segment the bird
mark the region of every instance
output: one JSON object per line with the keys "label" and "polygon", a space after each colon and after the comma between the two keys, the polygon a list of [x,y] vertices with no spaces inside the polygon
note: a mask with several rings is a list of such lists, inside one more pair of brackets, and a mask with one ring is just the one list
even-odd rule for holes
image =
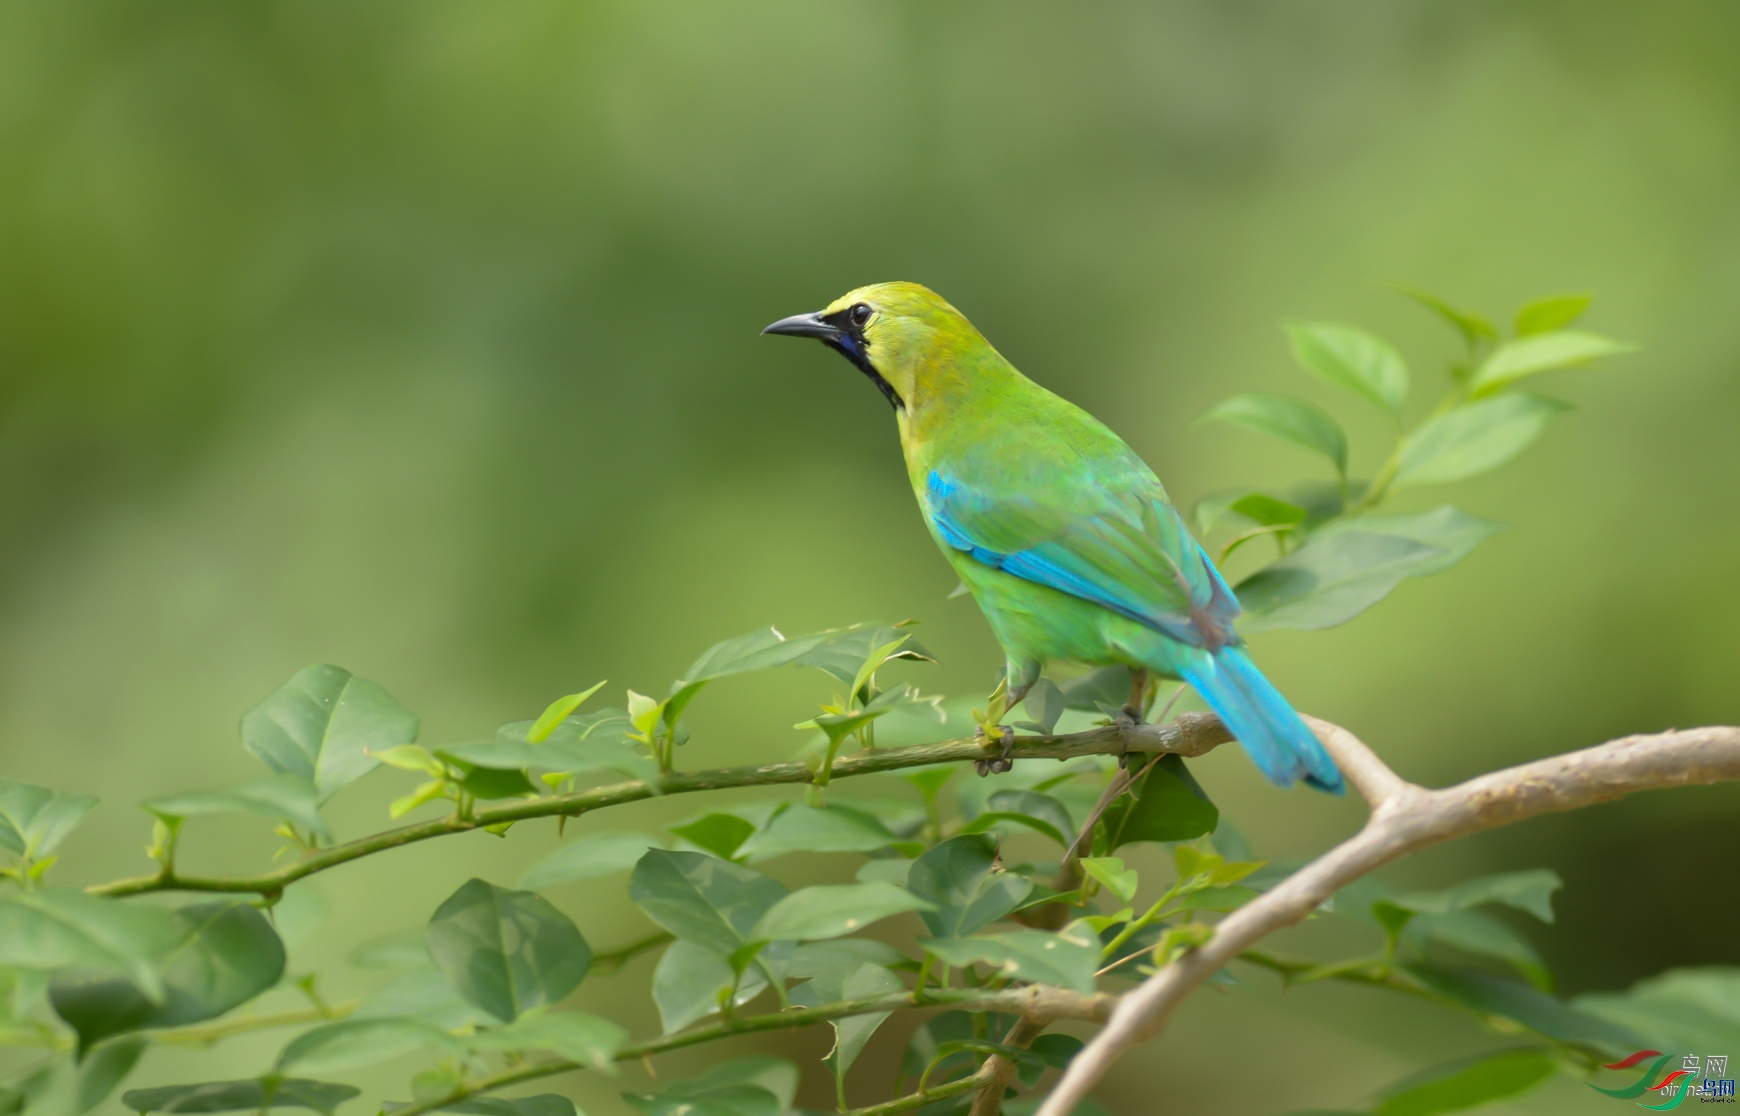
{"label": "bird", "polygon": [[[1004,709],[1019,703],[1051,662],[1124,667],[1187,683],[1207,703],[1269,781],[1284,787],[1299,781],[1336,794],[1345,789],[1341,773],[1311,730],[1255,665],[1233,623],[1241,608],[1233,591],[1185,523],[1155,473],[1124,441],[1098,419],[1022,374],[952,305],[920,283],[892,282],[859,287],[819,311],[781,318],[761,332],[817,339],[842,355],[870,380],[893,407],[910,480],[928,530],[984,613],[1006,657]],[[1003,736],[1005,771],[1013,735],[993,723],[987,731]]]}

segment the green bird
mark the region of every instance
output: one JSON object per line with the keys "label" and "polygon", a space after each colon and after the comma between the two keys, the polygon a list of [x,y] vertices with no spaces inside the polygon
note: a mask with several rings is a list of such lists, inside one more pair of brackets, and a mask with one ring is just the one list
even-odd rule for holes
{"label": "green bird", "polygon": [[1198,691],[1269,779],[1283,787],[1298,779],[1340,794],[1344,779],[1315,736],[1253,663],[1232,623],[1240,611],[1235,595],[1186,526],[1153,471],[1115,434],[1092,416],[1019,373],[951,304],[922,285],[898,282],[859,287],[820,311],[781,319],[762,332],[817,338],[852,361],[893,405],[909,474],[925,523],[990,623],[1006,655],[1007,704],[1019,703],[1049,661],[1121,666],[1183,681]]}

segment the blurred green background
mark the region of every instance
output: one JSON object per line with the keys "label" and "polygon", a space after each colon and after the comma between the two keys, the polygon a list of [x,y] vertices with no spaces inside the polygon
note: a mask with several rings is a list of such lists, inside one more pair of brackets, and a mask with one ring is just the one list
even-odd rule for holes
{"label": "blurred green background", "polygon": [[[146,870],[144,796],[237,782],[259,770],[236,740],[239,713],[305,664],[330,660],[380,682],[423,717],[425,741],[473,739],[597,678],[657,693],[707,644],[774,621],[788,631],[913,616],[943,663],[906,674],[933,691],[982,694],[1000,661],[984,624],[919,526],[885,402],[838,357],[756,331],[868,281],[913,278],[944,292],[1024,371],[1105,418],[1153,464],[1182,504],[1235,483],[1286,485],[1318,468],[1303,453],[1192,420],[1235,390],[1286,391],[1323,401],[1351,424],[1356,468],[1370,471],[1387,448],[1380,420],[1292,369],[1276,320],[1287,315],[1357,321],[1403,346],[1427,407],[1455,339],[1385,284],[1410,281],[1497,315],[1540,293],[1597,291],[1590,327],[1644,350],[1541,385],[1579,405],[1517,463],[1487,478],[1408,496],[1516,524],[1449,574],[1411,583],[1346,629],[1258,637],[1256,656],[1296,705],[1354,728],[1410,778],[1433,784],[1635,731],[1737,720],[1740,382],[1740,10],[1725,2],[1105,2],[342,2],[4,3],[0,14],[0,774],[103,797],[55,874],[73,884]],[[1569,992],[1618,987],[1672,965],[1738,963],[1735,789],[1660,794],[1483,836],[1394,868],[1392,880],[1433,886],[1475,871],[1551,866],[1567,879],[1556,926],[1530,929]],[[1120,1068],[1098,1094],[1111,1110],[1254,1114],[1349,1101],[1417,1066],[1501,1042],[1474,1024],[1359,990],[1260,986],[1197,998],[1158,1046]],[[294,956],[342,997],[382,979],[343,964],[358,940],[414,926],[469,873],[507,884],[556,841],[550,825],[429,844],[320,877],[332,921]],[[824,681],[789,673],[715,685],[694,708],[686,766],[786,758]],[[1268,787],[1228,748],[1195,769],[1266,857],[1315,852],[1359,823],[1356,805]],[[258,1073],[283,1035],[147,1056],[134,1085]],[[185,864],[213,872],[263,865],[277,846],[258,821],[224,817],[191,824]],[[643,932],[618,877],[553,894],[600,949]],[[645,961],[584,987],[578,1002],[654,1032]],[[389,771],[337,800],[341,832],[375,829],[412,777]],[[883,1099],[904,1028],[889,1027],[853,1073],[857,1104]],[[1583,1112],[1614,1105],[1567,1080],[1503,1112]],[[695,802],[638,806],[569,829],[643,827],[691,811]],[[629,1112],[605,1078],[558,1079],[595,1116]],[[748,1044],[810,1060],[828,1045],[815,1034]],[[789,881],[848,871],[849,859],[780,864]],[[356,1079],[401,1096],[409,1061]],[[801,1099],[832,1101],[818,1065]]]}

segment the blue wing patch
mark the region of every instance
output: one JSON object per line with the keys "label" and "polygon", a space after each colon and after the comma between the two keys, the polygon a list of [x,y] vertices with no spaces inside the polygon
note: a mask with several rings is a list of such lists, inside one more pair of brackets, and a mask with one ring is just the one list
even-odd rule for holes
{"label": "blue wing patch", "polygon": [[[950,511],[948,504],[963,497],[956,482],[934,470],[927,475],[928,511],[940,537],[952,548],[968,553],[975,561],[1018,577],[1094,603],[1129,619],[1160,630],[1189,643],[1200,644],[1204,635],[1192,621],[1157,614],[1119,596],[1109,587],[1063,565],[1044,551],[1062,549],[1056,541],[1006,554],[977,543]],[[1216,571],[1210,576],[1229,601],[1234,598]],[[1204,553],[1203,564],[1213,571],[1213,566]],[[1066,549],[1057,556],[1068,558]]]}

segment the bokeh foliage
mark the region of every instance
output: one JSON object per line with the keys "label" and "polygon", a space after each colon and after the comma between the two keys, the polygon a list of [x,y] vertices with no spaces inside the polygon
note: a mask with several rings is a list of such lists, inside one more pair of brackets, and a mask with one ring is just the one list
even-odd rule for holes
{"label": "bokeh foliage", "polygon": [[[1460,344],[1384,284],[1406,278],[1472,306],[1509,307],[1542,290],[1599,290],[1594,329],[1647,346],[1648,374],[1576,373],[1579,412],[1504,474],[1457,492],[1469,512],[1524,528],[1488,543],[1450,577],[1403,586],[1383,610],[1328,635],[1263,637],[1258,658],[1300,706],[1355,726],[1408,775],[1431,782],[1636,730],[1732,719],[1735,421],[1734,208],[1740,117],[1733,8],[1712,1],[1681,4],[1038,5],[309,4],[0,5],[0,617],[0,741],[9,777],[104,799],[64,851],[95,879],[140,871],[131,801],[259,776],[233,741],[235,713],[309,662],[342,662],[379,681],[449,739],[483,738],[502,717],[597,678],[675,678],[693,648],[774,619],[798,632],[861,616],[920,616],[946,693],[982,689],[996,653],[917,524],[878,397],[821,356],[757,344],[756,327],[869,280],[913,277],[956,300],[1019,366],[1113,422],[1188,503],[1230,484],[1279,485],[1306,457],[1189,423],[1233,391],[1290,392],[1334,408],[1332,389],[1300,388],[1277,317],[1351,319],[1447,364]],[[1732,795],[1720,790],[1541,823],[1420,862],[1410,887],[1546,863],[1567,879],[1560,922],[1537,938],[1570,990],[1613,989],[1676,964],[1735,962],[1721,882],[1735,835]],[[1173,1046],[1114,1086],[1255,1113],[1463,1050],[1461,1036],[1303,989],[1270,1016],[1209,1002]],[[1262,803],[1252,837],[1267,856],[1317,848],[1347,820],[1296,795],[1281,800],[1217,757],[1202,776],[1222,804]],[[353,941],[407,909],[431,910],[452,887],[361,865],[330,881],[334,937]],[[778,754],[744,711],[811,696],[796,677],[754,683],[696,714],[696,762],[745,762]],[[238,819],[206,868],[251,869],[275,844]],[[505,885],[524,863],[479,843],[451,855]],[[583,912],[589,938],[627,937],[624,895]],[[1709,917],[1672,918],[1637,896],[1695,889]],[[1356,473],[1375,470],[1382,421],[1353,416]],[[362,796],[346,825],[375,825],[385,804]]]}

